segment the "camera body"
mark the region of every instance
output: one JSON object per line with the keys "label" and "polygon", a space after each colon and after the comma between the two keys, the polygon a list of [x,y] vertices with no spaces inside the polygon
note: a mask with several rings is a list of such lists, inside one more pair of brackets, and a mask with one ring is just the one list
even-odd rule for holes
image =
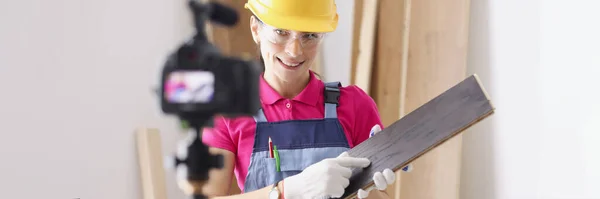
{"label": "camera body", "polygon": [[161,102],[162,111],[167,114],[188,115],[202,115],[207,116],[219,114],[229,117],[234,117],[244,115],[254,115],[260,107],[258,92],[258,87],[260,68],[256,62],[239,58],[222,56],[214,45],[205,40],[195,39],[183,45],[174,53],[170,56],[162,71]]}
{"label": "camera body", "polygon": [[235,57],[222,55],[217,47],[208,41],[205,30],[205,24],[210,21],[227,26],[234,26],[238,20],[238,14],[235,10],[215,2],[205,3],[190,0],[189,5],[193,15],[196,35],[182,45],[173,53],[169,56],[162,71],[160,94],[161,98],[161,108],[164,113],[178,115],[181,119],[201,123],[194,125],[212,126],[212,117],[217,114],[227,117],[247,116],[255,114],[260,108],[259,92],[258,88],[259,76],[262,71],[258,62]]}
{"label": "camera body", "polygon": [[209,153],[209,149],[202,141],[202,128],[213,126],[212,118],[216,115],[221,115],[225,117],[254,116],[260,108],[259,87],[259,78],[262,71],[258,62],[235,57],[222,55],[216,46],[208,41],[204,27],[206,21],[211,21],[232,27],[239,20],[235,10],[215,2],[205,3],[196,2],[196,0],[189,0],[189,5],[194,17],[196,32],[194,37],[181,45],[177,50],[169,55],[161,73],[161,85],[158,91],[162,110],[165,114],[176,115],[182,120],[187,122],[192,128],[188,133],[188,138],[183,141],[174,160],[174,165],[185,179],[178,179],[181,188],[196,199],[203,199],[207,198],[202,194],[202,187],[208,179],[208,173],[210,169],[219,169],[223,167],[223,155],[214,155]]}

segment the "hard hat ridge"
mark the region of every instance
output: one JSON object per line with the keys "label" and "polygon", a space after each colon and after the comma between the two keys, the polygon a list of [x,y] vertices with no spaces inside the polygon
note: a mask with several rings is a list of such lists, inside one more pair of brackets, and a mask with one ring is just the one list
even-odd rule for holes
{"label": "hard hat ridge", "polygon": [[250,0],[245,4],[245,8],[250,10],[258,19],[265,23],[278,28],[306,32],[332,32],[337,28],[338,18],[337,9],[335,4],[335,0]]}

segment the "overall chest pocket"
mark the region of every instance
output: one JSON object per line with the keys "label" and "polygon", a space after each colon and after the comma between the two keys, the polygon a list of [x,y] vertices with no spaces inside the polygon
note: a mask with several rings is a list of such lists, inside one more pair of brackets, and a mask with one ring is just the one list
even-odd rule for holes
{"label": "overall chest pocket", "polygon": [[247,186],[258,189],[271,185],[285,178],[299,174],[308,167],[326,158],[334,158],[343,152],[349,149],[345,147],[329,147],[325,148],[312,148],[283,150],[279,150],[280,171],[277,171],[277,163],[276,158],[269,158],[266,152],[264,153],[256,154],[252,159],[251,165],[249,169],[248,176],[246,180]]}
{"label": "overall chest pocket", "polygon": [[[342,147],[324,147],[322,148],[306,148],[302,149],[282,150],[279,151],[280,165],[280,171],[284,178],[301,172],[308,167],[325,159],[330,158],[334,158],[343,152],[348,150],[348,148]],[[265,158],[268,166],[274,168],[267,168],[276,171],[276,162],[275,158]]]}
{"label": "overall chest pocket", "polygon": [[281,180],[286,178],[300,173],[305,168],[298,165],[293,165],[293,162],[289,161],[280,161],[280,171],[277,171],[277,162],[275,158],[269,158],[263,157],[259,158],[253,159],[252,165],[249,169],[248,176],[246,179],[246,187],[248,188],[257,189],[265,187],[273,184]]}
{"label": "overall chest pocket", "polygon": [[274,183],[288,177],[298,174],[304,170],[304,169],[310,165],[310,164],[300,162],[297,157],[289,157],[285,158],[281,157],[279,164],[279,171],[277,171],[277,160],[274,158],[262,158],[263,165],[265,166],[264,168],[269,180],[270,184]]}

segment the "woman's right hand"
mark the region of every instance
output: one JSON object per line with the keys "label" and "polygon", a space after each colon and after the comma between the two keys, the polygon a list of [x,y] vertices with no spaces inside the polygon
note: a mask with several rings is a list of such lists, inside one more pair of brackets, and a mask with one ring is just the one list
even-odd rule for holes
{"label": "woman's right hand", "polygon": [[283,184],[283,193],[285,199],[325,198],[333,197],[340,198],[344,193],[345,189],[349,184],[349,179],[352,174],[351,168],[363,168],[369,166],[370,162],[367,158],[357,158],[351,157],[345,152],[334,158],[325,159],[308,167],[298,174],[284,179]]}

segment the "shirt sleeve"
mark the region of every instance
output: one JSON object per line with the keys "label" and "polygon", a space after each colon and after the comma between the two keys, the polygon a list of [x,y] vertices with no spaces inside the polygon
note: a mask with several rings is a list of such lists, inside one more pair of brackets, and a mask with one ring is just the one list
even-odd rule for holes
{"label": "shirt sleeve", "polygon": [[215,116],[214,121],[214,126],[210,128],[207,127],[203,129],[202,138],[203,143],[210,147],[218,148],[223,149],[236,153],[235,146],[230,134],[229,129],[225,120],[222,116]]}
{"label": "shirt sleeve", "polygon": [[364,141],[369,138],[370,130],[374,125],[379,124],[382,129],[384,128],[378,110],[377,106],[374,100],[365,92],[357,86],[353,86],[355,91],[354,103],[354,111],[355,115],[354,124],[354,132],[353,141],[355,147]]}

